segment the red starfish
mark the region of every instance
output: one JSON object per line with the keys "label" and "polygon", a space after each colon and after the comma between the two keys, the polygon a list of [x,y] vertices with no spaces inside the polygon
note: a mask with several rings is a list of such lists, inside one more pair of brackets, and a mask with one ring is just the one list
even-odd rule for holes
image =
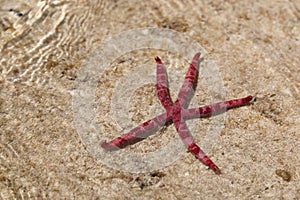
{"label": "red starfish", "polygon": [[105,141],[101,142],[101,147],[109,151],[117,150],[126,146],[140,141],[156,132],[160,128],[168,123],[173,122],[180,137],[186,147],[193,155],[199,159],[206,165],[213,170],[217,174],[221,174],[220,170],[217,166],[201,149],[194,141],[185,121],[187,119],[206,117],[222,113],[229,109],[247,104],[253,100],[253,96],[249,96],[239,99],[231,100],[197,108],[187,109],[190,101],[193,95],[198,75],[198,71],[199,65],[198,61],[201,53],[197,53],[194,57],[187,73],[183,84],[179,92],[177,99],[174,104],[170,96],[168,88],[168,83],[166,69],[159,57],[155,57],[157,65],[157,85],[156,83],[157,96],[167,112],[143,123],[130,131],[126,134],[114,139],[108,143]]}

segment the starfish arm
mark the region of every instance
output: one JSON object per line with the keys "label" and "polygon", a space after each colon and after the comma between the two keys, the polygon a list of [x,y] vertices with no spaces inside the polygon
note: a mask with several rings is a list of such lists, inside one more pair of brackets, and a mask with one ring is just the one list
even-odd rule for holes
{"label": "starfish arm", "polygon": [[185,121],[181,115],[181,109],[180,105],[178,101],[176,101],[172,111],[173,122],[180,137],[187,149],[196,157],[202,162],[215,172],[217,174],[221,174],[220,170],[217,166],[194,141],[192,136],[187,126]]}
{"label": "starfish arm", "polygon": [[250,95],[244,98],[236,99],[223,102],[216,103],[208,106],[198,107],[200,108],[183,109],[182,112],[183,118],[185,119],[202,118],[220,114],[225,112],[229,109],[238,107],[246,105],[250,103],[254,100],[254,97]]}
{"label": "starfish arm", "polygon": [[157,65],[157,78],[156,89],[158,98],[165,109],[168,111],[169,109],[173,104],[169,93],[169,89],[167,75],[166,69],[161,60],[159,57],[155,57],[155,58]]}
{"label": "starfish arm", "polygon": [[109,142],[103,141],[100,144],[101,147],[108,151],[112,151],[121,149],[128,145],[136,143],[155,133],[160,127],[164,126],[167,122],[171,120],[171,117],[167,117],[167,116],[166,112],[156,117],[141,124],[127,133],[121,136],[116,138]]}
{"label": "starfish arm", "polygon": [[194,92],[198,75],[199,68],[199,64],[198,61],[201,54],[200,53],[200,52],[196,54],[195,55],[190,66],[185,78],[184,82],[180,90],[178,95],[178,99],[180,102],[181,107],[186,108],[187,108],[190,101],[190,100],[194,94]]}

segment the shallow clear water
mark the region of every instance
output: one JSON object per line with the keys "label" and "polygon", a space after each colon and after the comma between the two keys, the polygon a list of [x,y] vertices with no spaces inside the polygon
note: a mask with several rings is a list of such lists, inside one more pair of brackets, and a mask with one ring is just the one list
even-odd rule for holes
{"label": "shallow clear water", "polygon": [[89,17],[97,12],[99,18],[101,18],[101,2],[97,1],[84,1],[80,2],[64,1],[23,1],[1,1],[0,20],[0,29],[1,39],[0,41],[1,55],[0,63],[1,67],[1,73],[4,79],[13,82],[21,82],[29,85],[36,83],[44,86],[50,84],[55,84],[51,80],[54,74],[59,74],[56,72],[61,72],[61,76],[65,76],[70,79],[74,78],[74,74],[69,74],[73,67],[77,67],[78,63],[86,52],[81,52],[82,45],[86,45],[92,43],[95,37],[87,37],[90,33],[88,31],[93,25]]}

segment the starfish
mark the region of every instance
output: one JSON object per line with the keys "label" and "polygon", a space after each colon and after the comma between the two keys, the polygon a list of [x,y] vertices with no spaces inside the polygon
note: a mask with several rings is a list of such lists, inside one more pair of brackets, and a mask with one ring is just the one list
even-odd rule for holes
{"label": "starfish", "polygon": [[153,134],[162,127],[173,122],[180,137],[187,149],[197,158],[211,169],[217,174],[220,174],[221,172],[217,165],[212,161],[194,141],[185,121],[188,119],[208,117],[222,113],[229,109],[246,105],[253,101],[254,97],[250,95],[244,98],[231,100],[197,108],[187,109],[190,101],[194,94],[198,76],[199,62],[200,53],[196,53],[192,60],[188,71],[185,77],[184,82],[179,92],[178,97],[174,104],[171,98],[168,87],[167,73],[164,65],[159,57],[155,57],[157,65],[157,75],[156,90],[158,98],[165,109],[167,111],[143,123],[122,136],[116,138],[109,142],[104,141],[99,145],[107,151],[113,151],[118,150],[127,146],[138,142]]}

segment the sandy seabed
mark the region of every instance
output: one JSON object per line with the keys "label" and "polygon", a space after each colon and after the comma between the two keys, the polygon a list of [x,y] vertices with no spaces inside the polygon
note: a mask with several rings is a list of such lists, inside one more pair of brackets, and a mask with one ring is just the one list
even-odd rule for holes
{"label": "sandy seabed", "polygon": [[[300,1],[189,1],[118,1],[83,1],[12,1],[0,0],[0,142],[0,198],[5,199],[192,199],[300,199],[300,83]],[[256,96],[256,103],[228,111],[224,117],[224,125],[216,138],[204,143],[205,131],[213,124],[213,119],[197,119],[189,122],[196,142],[207,146],[209,156],[220,167],[222,174],[216,175],[181,147],[177,158],[163,167],[139,173],[109,165],[101,159],[106,154],[93,144],[100,140],[114,138],[131,127],[155,116],[163,110],[155,95],[155,67],[154,56],[159,55],[167,66],[171,84],[171,96],[175,98],[194,50],[192,46],[184,46],[185,55],[172,52],[169,44],[180,39],[170,37],[163,49],[137,48],[123,53],[110,62],[96,62],[104,59],[100,50],[103,43],[116,35],[124,36],[123,32],[139,30],[146,27],[158,28],[178,33],[198,44],[206,51],[204,58],[209,58],[217,68],[218,76],[222,83],[222,91],[207,92],[211,85],[201,75],[194,99],[191,103],[194,107],[209,104],[220,98],[231,99],[243,97],[249,94]],[[74,98],[80,83],[85,84],[95,71],[85,74],[80,73],[87,66],[98,66],[103,68],[95,83],[95,101],[91,105],[95,113],[90,127],[77,127],[81,121],[78,117],[74,121],[74,112],[81,109],[84,121],[92,113],[84,112],[85,105],[74,104]],[[180,141],[173,126],[168,126],[149,138],[122,151],[129,155],[133,152],[146,155],[168,145],[169,141]],[[156,159],[162,163],[177,151],[172,149]],[[114,44],[117,50],[121,44],[139,44],[144,41],[133,39]],[[109,158],[116,164],[129,161],[116,159],[113,155]],[[149,35],[149,45],[160,40]],[[143,83],[131,91],[134,82]],[[129,110],[123,112],[123,103]],[[111,114],[112,110],[116,111],[116,116]],[[209,68],[205,63],[200,67]],[[139,167],[142,162],[135,160]],[[95,135],[99,130],[103,135]],[[86,130],[86,135],[80,135]]]}

